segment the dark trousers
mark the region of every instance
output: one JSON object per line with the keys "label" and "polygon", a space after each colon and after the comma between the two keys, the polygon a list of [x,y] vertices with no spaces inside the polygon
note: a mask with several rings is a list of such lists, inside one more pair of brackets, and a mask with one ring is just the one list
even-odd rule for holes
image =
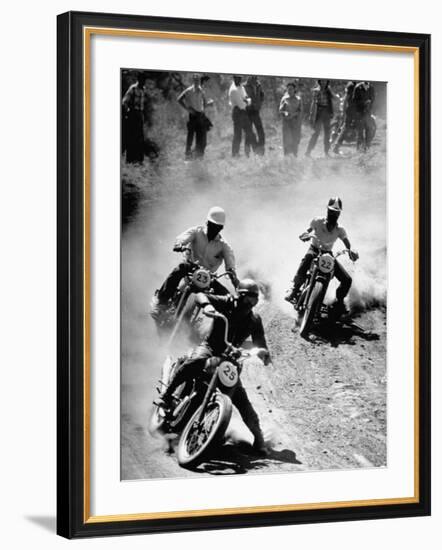
{"label": "dark trousers", "polygon": [[256,138],[248,115],[245,109],[240,109],[235,106],[232,112],[233,127],[232,156],[234,157],[238,156],[243,133],[245,137],[245,150],[247,156],[251,146],[255,151],[256,147]]}
{"label": "dark trousers", "polygon": [[[255,146],[254,151],[258,154],[263,155],[265,148],[265,135],[263,126],[259,111],[254,109],[246,109],[251,125],[253,132],[253,128],[255,129],[257,137]],[[246,155],[250,154],[250,149],[253,148],[253,142],[252,144],[246,134],[245,147]]]}
{"label": "dark trousers", "polygon": [[[339,301],[343,301],[350,289],[353,280],[343,266],[335,259],[335,264],[334,275],[338,280],[340,284],[336,291],[336,299]],[[298,291],[305,280],[312,261],[318,254],[317,249],[311,246],[301,261],[301,262],[293,280],[296,291]]]}
{"label": "dark trousers", "polygon": [[367,112],[357,112],[356,116],[357,138],[357,149],[366,150],[370,145],[373,138],[371,113]]}
{"label": "dark trousers", "polygon": [[189,115],[189,119],[187,125],[187,133],[185,154],[188,159],[192,156],[192,146],[195,137],[195,157],[199,158],[203,157],[207,143],[207,130],[204,118],[203,113],[193,113]]}
{"label": "dark trousers", "polygon": [[[179,366],[172,381],[163,396],[166,401],[171,398],[174,391],[183,383],[191,380],[200,376],[206,364],[207,359],[213,358],[213,351],[207,343],[202,343],[193,351],[192,355]],[[240,380],[231,397],[233,405],[237,408],[244,422],[254,436],[256,442],[263,443],[263,437],[258,416],[249,399],[246,391]]]}
{"label": "dark trousers", "polygon": [[144,117],[142,112],[137,110],[130,110],[127,116],[126,123],[126,161],[129,163],[141,163],[144,159],[144,132],[143,128],[144,122]]}
{"label": "dark trousers", "polygon": [[[172,298],[180,282],[189,272],[192,266],[192,265],[187,262],[181,262],[178,266],[173,269],[157,292],[157,296],[160,303],[166,304],[168,300]],[[216,295],[224,295],[228,294],[227,288],[216,280],[212,281],[212,288]]]}
{"label": "dark trousers", "polygon": [[327,107],[318,107],[316,118],[313,128],[313,132],[309,142],[307,150],[307,154],[310,154],[314,148],[317,142],[321,129],[323,127],[324,145],[324,149],[325,153],[328,153],[330,146],[330,129],[331,115]]}
{"label": "dark trousers", "polygon": [[297,118],[283,118],[282,123],[282,129],[283,145],[284,155],[288,155],[292,154],[297,157],[298,149],[301,137],[301,121]]}

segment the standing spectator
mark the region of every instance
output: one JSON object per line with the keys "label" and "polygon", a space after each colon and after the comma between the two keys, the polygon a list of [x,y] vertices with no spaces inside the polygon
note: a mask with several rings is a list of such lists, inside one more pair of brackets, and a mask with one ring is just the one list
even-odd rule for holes
{"label": "standing spectator", "polygon": [[[246,109],[248,115],[251,123],[252,129],[255,128],[257,135],[257,140],[255,152],[263,156],[265,148],[265,135],[260,115],[260,111],[264,98],[264,93],[261,84],[256,76],[253,75],[248,78],[244,87],[247,95],[250,100],[250,102]],[[246,136],[246,141],[245,146],[249,154],[251,145]]]}
{"label": "standing spectator", "polygon": [[251,102],[247,95],[244,87],[241,83],[242,77],[234,74],[233,81],[228,92],[229,102],[232,109],[233,130],[232,151],[232,156],[236,158],[239,154],[243,131],[245,136],[245,154],[249,157],[250,147],[256,150],[256,138],[253,132],[251,124],[246,108]]}
{"label": "standing spectator", "polygon": [[197,74],[193,74],[193,84],[182,92],[177,99],[179,103],[189,114],[189,118],[187,124],[187,133],[185,153],[186,160],[192,158],[192,147],[195,136],[195,158],[203,158],[207,142],[207,132],[211,126],[209,119],[205,115],[205,109],[208,104],[201,83],[201,77]]}
{"label": "standing spectator", "polygon": [[333,93],[329,86],[329,80],[318,80],[318,85],[313,89],[313,93],[309,118],[313,128],[313,132],[308,145],[306,156],[310,156],[312,151],[316,144],[322,127],[324,136],[324,147],[325,155],[329,157],[330,139],[330,125],[333,114],[333,108],[332,101]]}
{"label": "standing spectator", "polygon": [[137,82],[131,85],[126,92],[123,98],[122,103],[126,118],[126,161],[129,163],[142,163],[144,159],[144,111],[147,99],[145,85],[146,77],[144,73],[140,72],[137,76]]}
{"label": "standing spectator", "polygon": [[280,103],[279,112],[282,117],[282,130],[284,155],[288,155],[293,154],[296,158],[301,136],[302,114],[303,106],[301,97],[297,92],[297,84],[294,82],[290,82],[287,86],[287,90]]}
{"label": "standing spectator", "polygon": [[370,147],[371,141],[373,139],[372,122],[372,108],[375,97],[374,87],[367,81],[364,81],[357,84],[355,87],[353,95],[353,100],[355,108],[355,114],[357,130],[357,149],[365,151]]}
{"label": "standing spectator", "polygon": [[353,97],[355,86],[355,82],[349,81],[346,86],[344,95],[342,111],[343,117],[339,131],[333,150],[334,153],[339,154],[341,145],[344,140],[346,134],[355,121],[355,106]]}

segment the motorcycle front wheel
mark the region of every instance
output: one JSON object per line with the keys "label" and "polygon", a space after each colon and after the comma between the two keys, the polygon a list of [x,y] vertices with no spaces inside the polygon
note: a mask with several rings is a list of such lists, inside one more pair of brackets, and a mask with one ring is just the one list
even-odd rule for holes
{"label": "motorcycle front wheel", "polygon": [[316,281],[312,290],[310,294],[304,314],[302,320],[300,328],[300,333],[301,337],[305,338],[309,332],[315,316],[320,306],[320,302],[322,298],[323,282]]}
{"label": "motorcycle front wheel", "polygon": [[232,412],[232,404],[229,397],[220,393],[216,393],[212,401],[208,403],[200,421],[198,420],[202,410],[202,406],[199,407],[192,416],[184,429],[179,440],[177,452],[178,463],[182,466],[190,469],[195,467],[206,459],[210,453],[222,438],[229,424]]}

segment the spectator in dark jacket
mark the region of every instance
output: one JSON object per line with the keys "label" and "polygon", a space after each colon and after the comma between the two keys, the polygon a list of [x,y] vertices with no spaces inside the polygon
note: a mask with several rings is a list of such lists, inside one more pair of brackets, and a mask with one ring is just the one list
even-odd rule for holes
{"label": "spectator in dark jacket", "polygon": [[313,128],[313,132],[308,145],[306,156],[310,156],[317,142],[322,127],[323,130],[324,142],[324,151],[327,157],[329,155],[330,143],[330,125],[333,114],[333,107],[332,100],[334,95],[329,86],[329,80],[318,80],[318,85],[313,90],[312,100],[311,104],[309,120]]}
{"label": "spectator in dark jacket", "polygon": [[[246,109],[252,128],[254,127],[256,131],[257,137],[255,148],[255,152],[258,154],[263,155],[265,150],[265,135],[262,122],[260,115],[260,111],[264,98],[264,93],[261,84],[256,75],[251,75],[247,80],[244,87],[250,101]],[[250,148],[253,144],[249,142],[246,135],[246,141],[245,146],[250,153]]]}
{"label": "spectator in dark jacket", "polygon": [[139,72],[137,82],[131,85],[126,92],[123,98],[122,103],[126,123],[125,132],[126,138],[125,142],[126,146],[126,161],[129,163],[142,163],[144,159],[144,114],[146,99],[147,99],[145,85],[146,77],[144,73]]}
{"label": "spectator in dark jacket", "polygon": [[357,149],[365,151],[370,147],[374,132],[372,130],[373,123],[372,114],[372,109],[375,97],[374,87],[367,80],[356,84],[353,95],[353,100],[355,111],[355,115],[358,135],[357,140]]}

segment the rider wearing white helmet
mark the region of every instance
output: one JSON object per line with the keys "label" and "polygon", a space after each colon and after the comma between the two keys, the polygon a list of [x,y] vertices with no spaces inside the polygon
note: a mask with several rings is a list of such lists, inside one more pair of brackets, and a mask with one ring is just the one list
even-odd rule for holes
{"label": "rider wearing white helmet", "polygon": [[[336,240],[340,239],[348,250],[350,259],[354,261],[358,258],[357,252],[351,250],[351,245],[344,228],[338,224],[338,219],[342,211],[342,200],[338,197],[333,197],[328,201],[326,217],[318,217],[313,219],[306,231],[298,237],[303,241],[311,240],[310,247],[303,259],[294,277],[292,287],[284,298],[291,303],[299,292],[304,282],[309,268],[313,259],[318,253],[320,248],[331,252]],[[334,276],[339,280],[340,284],[336,291],[336,301],[334,305],[335,312],[339,314],[345,312],[344,300],[350,289],[352,282],[351,277],[340,263],[336,260],[335,265]]]}
{"label": "rider wearing white helmet", "polygon": [[[189,228],[177,237],[173,249],[177,253],[186,248],[190,249],[190,260],[198,263],[213,273],[217,271],[224,261],[226,272],[229,272],[232,283],[236,288],[238,281],[235,269],[235,259],[233,251],[229,244],[223,238],[220,233],[225,225],[226,219],[225,211],[220,206],[214,206],[209,210],[205,224]],[[187,262],[181,262],[168,276],[156,294],[157,300],[151,311],[152,317],[157,318],[166,307],[169,299],[173,296],[181,280],[188,272],[191,265]],[[215,280],[213,284],[213,289],[216,294],[227,294],[227,290],[222,284]]]}

